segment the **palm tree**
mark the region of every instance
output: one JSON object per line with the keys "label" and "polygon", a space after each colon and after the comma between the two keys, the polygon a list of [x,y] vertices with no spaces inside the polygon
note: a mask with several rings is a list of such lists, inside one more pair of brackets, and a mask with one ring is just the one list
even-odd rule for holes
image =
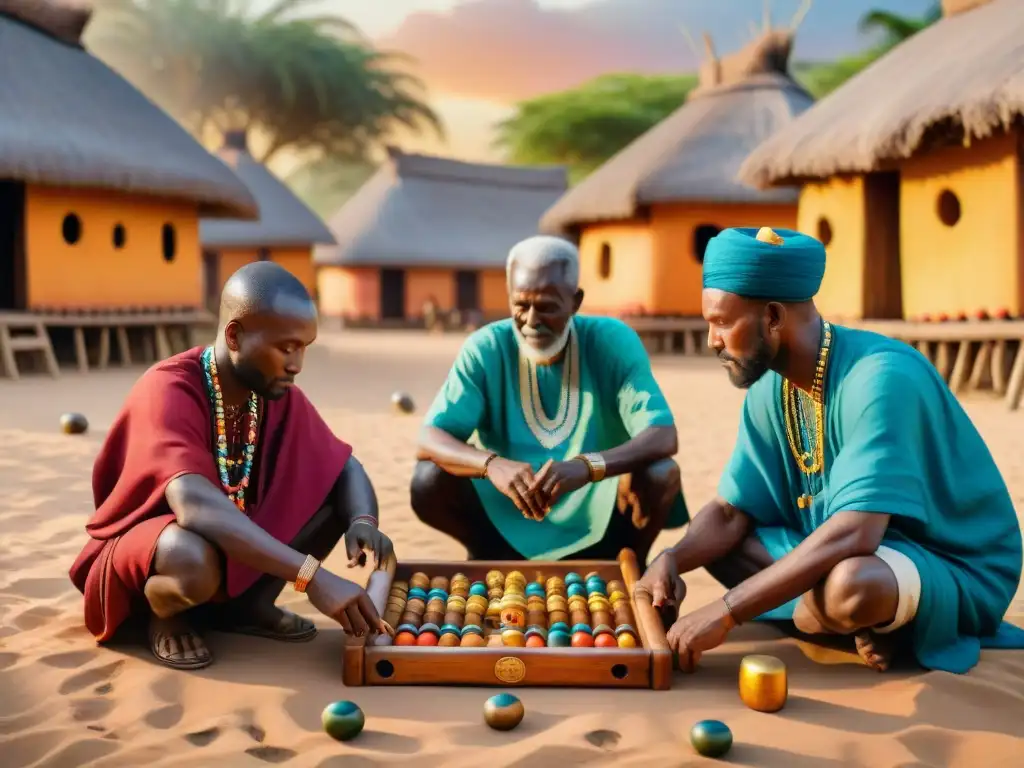
{"label": "palm tree", "polygon": [[894,47],[942,18],[942,12],[941,3],[935,1],[921,17],[908,17],[883,10],[872,10],[863,15],[859,23],[860,31],[869,33],[876,32],[882,33],[884,37],[883,44],[887,49]]}
{"label": "palm tree", "polygon": [[96,29],[90,31],[89,46],[202,140],[228,130],[244,128],[261,138],[265,148],[257,155],[264,163],[283,149],[315,150],[316,154],[360,159],[399,126],[443,132],[439,119],[424,100],[422,83],[398,68],[402,57],[374,49],[349,22],[337,17],[300,15],[313,0],[281,0],[261,15],[251,13],[245,0],[99,0]]}

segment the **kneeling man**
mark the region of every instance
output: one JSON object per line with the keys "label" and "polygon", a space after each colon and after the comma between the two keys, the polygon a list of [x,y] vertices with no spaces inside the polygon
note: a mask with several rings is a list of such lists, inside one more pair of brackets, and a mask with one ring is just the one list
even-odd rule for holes
{"label": "kneeling man", "polygon": [[482,327],[468,338],[425,420],[411,492],[412,509],[423,522],[459,540],[476,560],[561,559],[614,559],[623,546],[633,549],[643,564],[657,535],[666,527],[679,527],[688,521],[676,462],[677,434],[671,412],[652,373],[647,353],[635,332],[616,318],[577,316],[584,295],[578,284],[578,250],[560,238],[537,236],[514,246],[506,263],[511,318]]}
{"label": "kneeling man", "polygon": [[893,648],[903,644],[923,667],[964,674],[978,662],[980,647],[1024,648],[1024,632],[1002,621],[1022,576],[1022,538],[1011,496],[982,438],[936,369],[910,345],[877,334],[833,325],[820,316],[813,303],[826,267],[822,243],[800,233],[728,229],[710,241],[703,267],[703,314],[710,324],[709,340],[735,386],[747,389],[736,447],[719,485],[719,497],[700,510],[679,545],[659,555],[637,586],[636,597],[660,606],[676,605],[686,594],[679,575],[703,566],[729,589],[723,599],[683,614],[668,632],[683,669],[691,671],[702,653],[720,644],[736,624],[755,619],[791,619],[802,633],[852,635],[863,661],[879,670],[887,668]]}

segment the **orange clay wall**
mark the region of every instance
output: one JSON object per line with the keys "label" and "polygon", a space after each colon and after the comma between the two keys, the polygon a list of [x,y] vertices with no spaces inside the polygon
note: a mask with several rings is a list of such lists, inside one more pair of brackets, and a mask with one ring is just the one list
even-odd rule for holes
{"label": "orange clay wall", "polygon": [[[312,246],[305,247],[275,248],[268,249],[270,259],[284,267],[299,279],[311,294],[315,296],[316,284],[315,268],[312,259]],[[259,256],[258,250],[254,248],[226,248],[214,251],[220,254],[219,276],[221,284],[217,289],[218,293],[230,276],[245,264],[258,260]]]}
{"label": "orange clay wall", "polygon": [[822,241],[826,246],[826,268],[822,285],[815,302],[821,312],[834,321],[861,319],[864,313],[863,299],[865,266],[866,232],[864,221],[866,201],[863,178],[858,177],[833,179],[807,184],[801,191],[797,229]]}
{"label": "orange clay wall", "polygon": [[[380,269],[375,267],[341,267],[325,266],[317,269],[317,280],[321,314],[326,317],[341,317],[372,322],[380,319]],[[405,317],[409,319],[422,318],[424,303],[432,297],[443,311],[454,309],[456,299],[456,270],[444,268],[412,268],[405,270]],[[480,308],[485,317],[492,318],[508,315],[508,305],[504,269],[490,269],[480,271],[479,286]]]}
{"label": "orange clay wall", "polygon": [[680,203],[653,206],[648,221],[638,220],[586,226],[580,237],[581,285],[585,292],[583,312],[598,314],[620,314],[640,311],[646,314],[700,317],[701,313],[702,266],[695,253],[695,231],[702,226],[712,226],[719,230],[737,226],[788,228],[796,227],[796,205],[723,205]]}
{"label": "orange clay wall", "polygon": [[[901,170],[901,223],[900,254],[904,313],[906,317],[966,314],[972,316],[983,310],[991,314],[1007,309],[1014,316],[1021,314],[1021,192],[1019,183],[1020,163],[1016,134],[1006,134],[965,147],[949,147],[906,161]],[[950,192],[958,202],[959,218],[954,222],[950,215]],[[945,223],[940,203],[945,193]]]}
{"label": "orange clay wall", "polygon": [[[201,306],[202,294],[197,207],[193,204],[106,191],[29,186],[26,191],[25,214],[27,301],[28,309],[114,309]],[[62,234],[64,219],[72,214],[79,223],[79,240],[69,245]],[[174,231],[174,248],[171,261],[164,258],[162,230],[166,224]],[[115,227],[122,226],[123,246],[115,247]]]}

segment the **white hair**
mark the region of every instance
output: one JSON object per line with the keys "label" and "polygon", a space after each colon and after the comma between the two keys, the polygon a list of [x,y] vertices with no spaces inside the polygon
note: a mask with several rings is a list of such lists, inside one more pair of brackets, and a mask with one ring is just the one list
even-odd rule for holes
{"label": "white hair", "polygon": [[553,236],[539,235],[527,238],[514,245],[508,255],[506,265],[507,284],[511,286],[512,270],[516,264],[537,268],[542,268],[559,264],[562,268],[562,276],[568,286],[575,290],[579,288],[579,253],[575,245],[564,239]]}

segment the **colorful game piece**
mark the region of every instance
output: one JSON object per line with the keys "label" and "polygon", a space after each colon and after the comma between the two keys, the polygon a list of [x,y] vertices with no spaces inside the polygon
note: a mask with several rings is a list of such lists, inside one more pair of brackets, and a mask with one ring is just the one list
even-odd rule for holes
{"label": "colorful game piece", "polygon": [[344,700],[329,703],[322,713],[322,726],[325,732],[332,738],[339,741],[347,741],[354,738],[360,734],[365,724],[365,716],[361,709],[353,702]]}
{"label": "colorful game piece", "polygon": [[552,630],[548,632],[547,647],[569,647],[572,643],[572,637],[567,631],[559,630]]}
{"label": "colorful game piece", "polygon": [[766,655],[750,655],[742,659],[739,672],[739,693],[742,700],[748,707],[754,710],[768,713],[777,712],[785,706],[788,696],[788,682],[785,664],[778,658]]}
{"label": "colorful game piece", "polygon": [[79,413],[65,413],[60,418],[60,424],[62,432],[69,435],[78,435],[86,433],[89,427],[88,421],[85,416]]}
{"label": "colorful game piece", "polygon": [[575,631],[571,637],[571,646],[575,648],[582,648],[593,647],[595,643],[592,634],[588,631]]}
{"label": "colorful game piece", "polygon": [[485,703],[483,712],[485,721],[491,728],[504,731],[510,730],[518,726],[523,719],[525,712],[522,702],[514,695],[503,692],[490,697]]}
{"label": "colorful game piece", "polygon": [[729,728],[722,722],[715,720],[706,720],[696,723],[692,728],[690,734],[691,743],[696,751],[702,756],[715,758],[724,756],[731,748],[733,741],[733,737]]}
{"label": "colorful game piece", "polygon": [[476,595],[484,597],[487,597],[487,585],[483,582],[475,582],[471,585],[469,594],[472,596]]}
{"label": "colorful game piece", "polygon": [[524,632],[519,627],[503,627],[501,631],[501,637],[503,645],[510,647],[525,647],[526,641]]}

